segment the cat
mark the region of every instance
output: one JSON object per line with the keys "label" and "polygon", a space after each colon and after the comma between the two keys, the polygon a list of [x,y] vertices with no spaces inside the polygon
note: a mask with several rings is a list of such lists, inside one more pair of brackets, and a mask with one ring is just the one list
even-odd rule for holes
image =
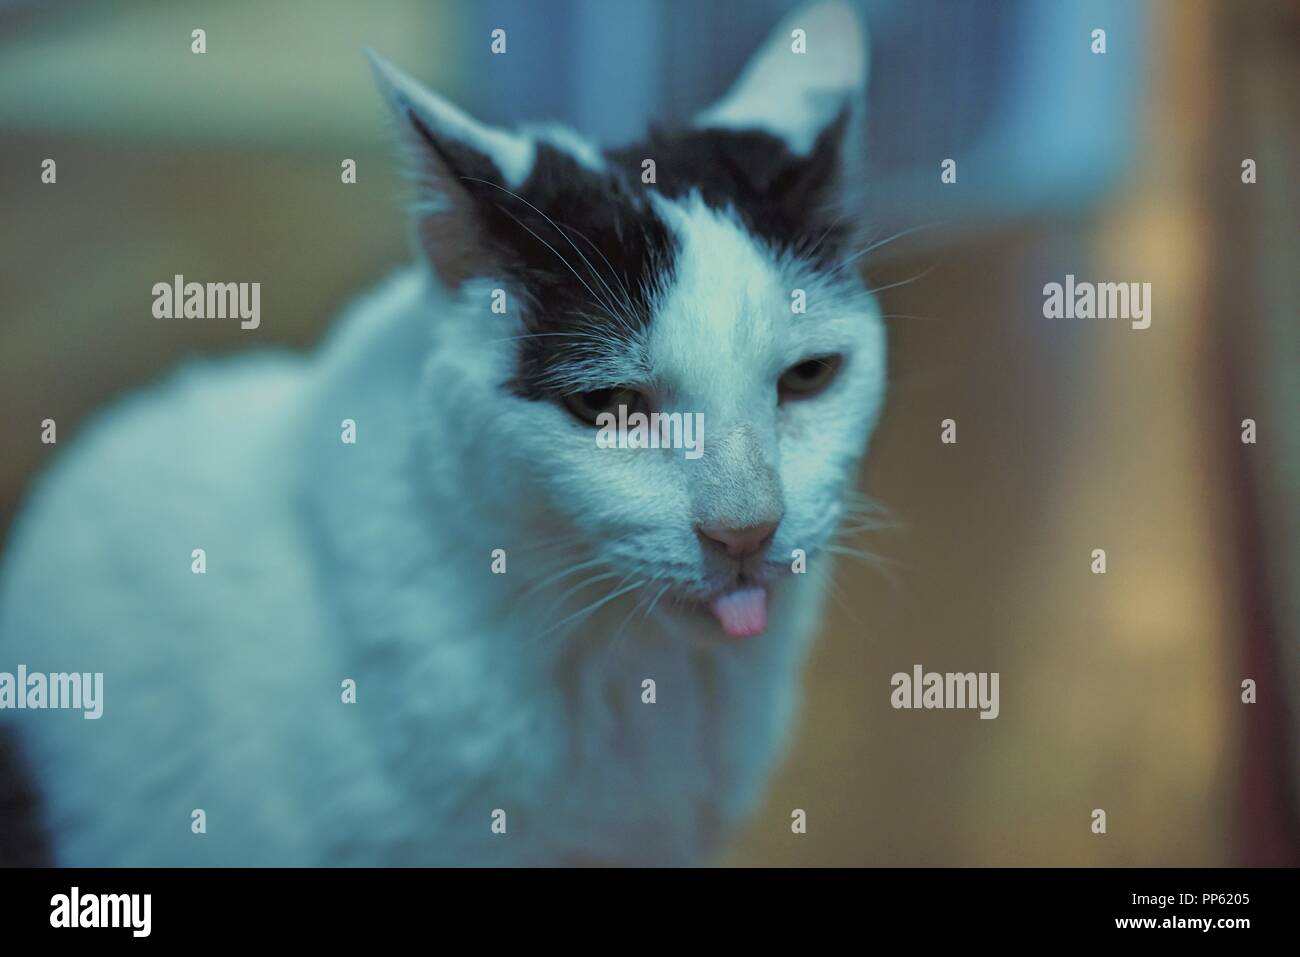
{"label": "cat", "polygon": [[[709,862],[756,809],[790,735],[803,667],[831,574],[828,553],[885,396],[885,341],[879,309],[853,265],[867,62],[863,32],[849,5],[830,1],[799,10],[777,27],[722,99],[679,130],[653,130],[641,144],[605,150],[554,124],[510,130],[482,124],[374,54],[370,58],[414,173],[417,261],[351,305],[312,354],[258,353],[193,363],[99,415],[37,482],[15,524],[0,579],[0,670],[103,672],[102,718],[86,721],[78,711],[0,711],[34,783],[53,862],[63,865],[677,865]],[[671,448],[597,448],[594,420],[618,407],[703,415],[702,455]],[[792,31],[804,30],[808,53],[794,52]]]}

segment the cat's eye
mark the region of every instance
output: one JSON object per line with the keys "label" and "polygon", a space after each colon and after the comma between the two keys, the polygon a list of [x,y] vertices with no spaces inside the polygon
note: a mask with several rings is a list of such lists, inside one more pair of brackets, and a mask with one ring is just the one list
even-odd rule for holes
{"label": "cat's eye", "polygon": [[604,413],[610,413],[618,417],[619,406],[625,406],[628,414],[641,410],[645,400],[643,394],[629,388],[620,387],[588,391],[567,395],[562,398],[563,405],[574,416],[584,422],[595,425],[599,416]]}
{"label": "cat's eye", "polygon": [[778,380],[778,394],[781,401],[811,398],[825,390],[837,375],[843,363],[843,357],[839,355],[826,355],[807,359],[788,368]]}

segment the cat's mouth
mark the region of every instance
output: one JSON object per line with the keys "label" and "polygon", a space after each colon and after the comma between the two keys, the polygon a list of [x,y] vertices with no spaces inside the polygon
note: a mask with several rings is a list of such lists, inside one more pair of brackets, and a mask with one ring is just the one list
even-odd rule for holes
{"label": "cat's mouth", "polygon": [[767,608],[768,590],[760,585],[742,583],[714,596],[708,603],[709,609],[729,637],[738,638],[754,637],[763,633],[767,627]]}

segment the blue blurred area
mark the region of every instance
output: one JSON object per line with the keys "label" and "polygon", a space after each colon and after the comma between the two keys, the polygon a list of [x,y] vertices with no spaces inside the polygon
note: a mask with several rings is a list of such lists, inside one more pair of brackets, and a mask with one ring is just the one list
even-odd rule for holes
{"label": "blue blurred area", "polygon": [[[20,6],[0,13],[0,128],[32,128],[120,139],[286,149],[379,140],[383,117],[360,51],[370,46],[487,121],[508,124],[557,119],[610,146],[636,139],[648,123],[681,124],[726,91],[750,53],[797,4],[796,0],[397,0],[369,6],[334,0],[203,5],[104,0]],[[871,51],[868,155],[873,185],[869,215],[889,232],[929,222],[988,224],[1048,209],[1074,211],[1096,200],[1131,162],[1150,49],[1147,4],[1118,0],[1079,3],[1027,0],[849,0],[859,5],[869,29]],[[189,32],[196,25],[208,29],[211,53],[197,60],[189,52]],[[958,162],[958,187],[942,187],[938,165],[948,157]],[[496,28],[507,31],[508,56],[493,55],[489,39]],[[1091,53],[1091,32],[1106,30],[1107,53]]]}
{"label": "blue blurred area", "polygon": [[[1144,82],[1146,7],[1126,0],[1100,0],[1089,4],[1012,0],[859,0],[871,34],[870,122],[868,152],[874,180],[872,215],[886,228],[903,228],[928,220],[995,222],[1045,209],[1075,209],[1094,201],[1117,180],[1133,149]],[[561,120],[608,144],[637,137],[647,118],[670,124],[683,122],[726,89],[755,45],[798,3],[787,0],[725,0],[705,5],[691,0],[558,1],[542,4],[521,0],[462,4],[456,21],[465,38],[463,100],[474,112],[502,123],[549,117]],[[483,39],[497,26],[520,38],[505,57],[493,57]],[[939,163],[947,157],[958,160],[959,182],[979,187],[939,190]],[[1098,28],[1106,30],[1107,53],[1091,51],[1091,33]]]}

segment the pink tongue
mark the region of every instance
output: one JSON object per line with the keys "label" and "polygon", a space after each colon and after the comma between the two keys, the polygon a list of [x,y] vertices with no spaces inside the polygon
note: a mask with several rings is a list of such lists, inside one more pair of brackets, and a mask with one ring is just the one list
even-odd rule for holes
{"label": "pink tongue", "polygon": [[711,610],[720,623],[726,634],[732,637],[748,637],[762,634],[767,626],[766,591],[759,587],[750,587],[729,592],[714,598],[710,605]]}

